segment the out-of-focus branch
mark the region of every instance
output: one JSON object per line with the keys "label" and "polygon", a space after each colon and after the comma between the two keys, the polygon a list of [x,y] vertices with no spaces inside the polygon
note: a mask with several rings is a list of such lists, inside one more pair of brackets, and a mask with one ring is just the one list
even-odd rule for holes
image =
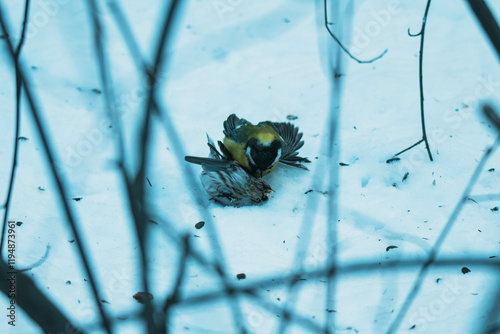
{"label": "out-of-focus branch", "polygon": [[500,28],[494,16],[488,6],[484,0],[467,0],[468,4],[485,31],[489,38],[500,60]]}
{"label": "out-of-focus branch", "polygon": [[[14,274],[10,272],[8,264],[0,258],[0,289],[7,297],[12,292],[10,278],[12,277],[16,287],[15,292],[15,299],[16,305],[22,308],[28,315],[32,319],[40,326],[45,333],[82,333],[74,327],[69,319],[39,290],[34,282],[28,275],[18,272]],[[4,315],[3,321],[7,321]]]}
{"label": "out-of-focus branch", "polygon": [[[273,276],[261,279],[255,280],[250,284],[233,287],[233,293],[238,294],[242,293],[249,294],[256,294],[260,291],[265,288],[286,284],[297,280],[297,277],[302,277],[307,279],[304,284],[315,279],[326,278],[333,272],[344,275],[351,274],[363,274],[375,272],[378,274],[398,268],[399,269],[413,269],[419,266],[424,266],[428,259],[418,260],[413,259],[403,260],[394,260],[383,262],[377,259],[360,262],[338,265],[333,267],[325,266],[309,270],[305,273],[301,271],[294,271],[283,276],[278,279]],[[472,264],[478,268],[500,268],[500,259],[488,259],[481,255],[477,256],[472,255],[465,257],[453,257],[437,259],[432,263],[432,266],[443,268],[461,268],[466,263]],[[190,296],[181,300],[180,306],[187,306],[198,305],[202,303],[211,303],[225,297],[221,291],[210,291]]]}
{"label": "out-of-focus branch", "polygon": [[330,35],[344,52],[352,59],[361,64],[372,63],[377,60],[381,58],[386,54],[388,50],[386,49],[378,56],[374,58],[367,60],[361,60],[351,54],[349,51],[336,36],[331,30],[329,26],[327,7],[327,0],[324,0],[324,21],[325,27]]}
{"label": "out-of-focus branch", "polygon": [[[231,303],[230,308],[233,314],[234,325],[237,332],[246,333],[247,331],[244,324],[241,308],[237,300],[237,296],[229,293],[230,287],[230,283],[225,270],[224,255],[219,243],[212,216],[208,211],[204,212],[200,210],[200,214],[205,221],[210,234],[211,247],[214,253],[213,269],[217,272],[222,283],[227,289],[226,297],[227,295]],[[160,69],[156,66],[151,67],[144,59],[121,8],[118,2],[113,1],[108,3],[114,18],[123,36],[129,50],[136,62],[138,68],[142,70],[147,74],[148,78],[156,79]],[[185,151],[177,131],[171,122],[168,110],[160,106],[153,91],[150,91],[148,98],[148,112],[151,105],[155,114],[161,121],[172,146],[172,148],[181,163],[184,163]],[[184,168],[185,173],[182,175],[190,189],[197,189],[196,177],[190,168]],[[199,207],[203,206],[202,199],[195,193],[191,192],[194,201]],[[140,180],[139,175],[137,175],[136,180]],[[157,83],[157,80],[152,82]]]}
{"label": "out-of-focus branch", "polygon": [[[104,328],[107,333],[111,333],[110,323],[100,301],[97,285],[94,274],[90,267],[88,256],[91,253],[86,249],[77,227],[76,218],[70,205],[66,187],[61,175],[59,175],[56,169],[56,160],[55,153],[47,135],[46,130],[41,118],[41,113],[39,107],[31,90],[33,86],[30,84],[29,79],[25,73],[23,68],[18,64],[17,68],[19,75],[29,106],[28,110],[30,110],[46,156],[50,172],[54,179],[61,206],[67,222],[75,239],[78,253],[82,261],[85,273],[90,284],[94,300],[99,311]],[[6,13],[0,1],[0,27],[4,34],[8,35],[7,21]],[[6,38],[7,49],[12,62],[16,64],[15,50],[9,38]]]}

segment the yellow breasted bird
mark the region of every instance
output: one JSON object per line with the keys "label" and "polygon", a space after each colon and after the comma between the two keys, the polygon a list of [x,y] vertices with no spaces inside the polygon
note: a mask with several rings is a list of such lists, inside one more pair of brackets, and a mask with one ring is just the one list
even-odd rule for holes
{"label": "yellow breasted bird", "polygon": [[280,163],[297,167],[307,169],[302,163],[307,163],[311,162],[307,158],[299,157],[297,151],[305,144],[301,139],[303,134],[298,132],[298,128],[290,123],[265,121],[254,125],[246,120],[238,118],[235,114],[231,114],[224,123],[224,145],[231,159],[236,161],[252,175],[256,177],[261,177],[268,174]]}

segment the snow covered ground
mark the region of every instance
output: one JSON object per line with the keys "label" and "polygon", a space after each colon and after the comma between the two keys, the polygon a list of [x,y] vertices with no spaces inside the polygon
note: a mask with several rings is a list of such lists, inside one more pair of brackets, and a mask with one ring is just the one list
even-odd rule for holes
{"label": "snow covered ground", "polygon": [[[365,260],[425,259],[448,219],[482,154],[497,137],[477,111],[481,99],[500,95],[500,74],[497,57],[464,1],[435,0],[431,5],[425,38],[424,79],[427,129],[434,161],[430,163],[423,145],[401,155],[401,161],[387,165],[386,160],[421,138],[418,75],[419,38],[409,37],[407,31],[419,32],[426,1],[355,1],[350,44],[346,43],[356,57],[369,60],[388,48],[386,56],[369,65],[347,60],[340,118],[340,161],[349,165],[340,167],[338,259],[343,263]],[[329,108],[328,47],[332,42],[322,25],[322,2],[293,1],[213,1],[186,1],[169,54],[168,71],[161,77],[159,88],[186,151],[190,155],[207,156],[205,131],[215,140],[222,139],[222,123],[231,112],[252,121],[285,121],[288,114],[299,116],[294,122],[304,134],[305,145],[299,153],[311,159],[310,172],[282,167],[266,178],[276,192],[267,204],[257,207],[231,208],[212,204],[207,208],[214,219],[227,270],[233,283],[244,285],[269,277],[278,279],[298,268],[294,260],[297,249],[307,247],[306,269],[323,264],[326,256],[326,184],[310,193],[316,169],[325,167],[325,122]],[[30,75],[71,197],[82,197],[72,202],[84,240],[89,249],[107,311],[116,319],[140,311],[142,307],[131,296],[141,290],[136,237],[116,164],[112,123],[106,116],[87,7],[83,1],[33,0],[28,35],[21,60]],[[19,162],[10,217],[24,223],[17,228],[19,269],[38,261],[50,243],[50,253],[45,264],[28,272],[40,287],[78,325],[93,324],[99,319],[69,231],[65,224],[54,184],[49,174],[41,144],[24,103],[22,124]],[[147,196],[156,213],[149,243],[152,293],[159,304],[172,289],[180,254],[176,246],[165,236],[162,221],[169,220],[179,232],[191,234],[191,245],[210,257],[210,226],[198,230],[193,226],[202,218],[182,175],[187,167],[199,174],[200,168],[180,162],[159,122],[154,124],[151,168],[146,173],[151,183]],[[466,263],[458,267],[431,269],[416,300],[400,327],[399,333],[473,333],[480,330],[498,280],[498,273]],[[339,333],[382,333],[387,329],[412,286],[419,268],[341,275],[337,280],[336,328]],[[127,140],[127,164],[133,167],[137,140],[136,129],[146,94],[142,79],[105,5],[102,17],[108,36],[107,51]],[[486,258],[499,255],[499,214],[497,201],[468,201],[442,248],[440,255],[480,255]],[[0,189],[7,188],[14,131],[15,84],[12,66],[0,39],[0,141]],[[234,333],[230,304],[224,301],[176,308],[171,333]],[[120,0],[145,56],[149,58],[165,9],[162,0],[141,1]],[[321,325],[326,317],[324,278],[298,282],[300,289],[296,312]],[[250,333],[277,333],[280,314],[260,307],[250,299],[241,299],[243,317]],[[182,292],[185,298],[221,287],[216,275],[190,259]],[[472,194],[498,193],[500,181],[500,152],[491,157]],[[15,329],[0,321],[1,333],[37,333],[42,331],[20,310]],[[22,0],[4,0],[13,29],[14,41],[19,37],[23,8]],[[259,292],[263,299],[282,307],[288,301],[285,286],[269,285]],[[140,333],[144,325],[131,318],[114,322],[116,333]],[[307,224],[311,239],[308,246],[300,226]],[[492,1],[488,3],[499,17],[500,5]],[[303,334],[308,330],[295,325],[290,332]],[[320,206],[313,213],[307,207],[316,200]],[[238,282],[235,275],[244,272],[247,279]],[[8,305],[8,299],[1,294],[0,305]],[[462,275],[462,267],[467,266],[472,272]]]}

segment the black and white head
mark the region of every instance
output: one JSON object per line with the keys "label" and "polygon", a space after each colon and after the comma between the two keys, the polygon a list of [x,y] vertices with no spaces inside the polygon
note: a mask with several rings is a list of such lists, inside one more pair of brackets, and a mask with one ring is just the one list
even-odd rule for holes
{"label": "black and white head", "polygon": [[245,150],[245,154],[248,160],[248,166],[250,169],[251,173],[259,177],[266,175],[274,169],[278,163],[281,157],[283,148],[283,141],[277,136],[276,136],[270,140],[262,140],[256,136],[250,138],[247,142]]}

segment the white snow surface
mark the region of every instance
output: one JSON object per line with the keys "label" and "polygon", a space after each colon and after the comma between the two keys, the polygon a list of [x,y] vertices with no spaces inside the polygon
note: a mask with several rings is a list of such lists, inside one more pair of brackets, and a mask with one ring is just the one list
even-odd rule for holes
{"label": "white snow surface", "polygon": [[[264,206],[236,208],[210,204],[206,209],[198,206],[191,192],[205,196],[200,184],[191,190],[182,175],[188,167],[198,176],[202,168],[189,165],[172,151],[172,145],[160,123],[155,121],[152,131],[147,197],[156,214],[148,242],[151,292],[159,306],[172,289],[179,264],[180,250],[166,235],[162,224],[167,220],[181,233],[189,233],[191,245],[211,259],[214,230],[231,283],[243,286],[264,278],[277,279],[298,269],[294,259],[298,248],[306,247],[306,269],[323,265],[327,255],[326,228],[328,220],[326,179],[313,184],[318,170],[327,167],[325,124],[329,110],[328,48],[334,43],[323,27],[322,2],[297,1],[185,1],[167,54],[168,60],[158,84],[160,103],[168,110],[187,155],[207,156],[205,131],[216,140],[222,139],[222,123],[231,112],[252,121],[286,121],[289,114],[299,117],[292,121],[303,132],[305,144],[299,155],[311,158],[310,171],[280,167],[265,179],[276,191]],[[401,161],[389,164],[385,161],[421,138],[418,73],[419,39],[407,35],[419,31],[426,1],[355,1],[348,48],[360,59],[369,59],[388,49],[387,55],[370,64],[359,64],[346,57],[338,139],[339,160],[349,166],[339,166],[337,259],[342,263],[371,260],[425,259],[449,217],[484,151],[494,142],[496,135],[479,113],[480,100],[498,97],[500,90],[500,73],[496,54],[464,1],[433,0],[428,17],[424,53],[424,87],[427,130],[434,161],[430,163],[423,144],[401,155]],[[106,113],[95,53],[92,31],[85,1],[32,0],[29,34],[22,55],[22,65],[30,75],[50,141],[57,153],[60,170],[71,196],[83,198],[70,203],[93,264],[104,305],[113,320],[113,330],[118,333],[145,333],[145,325],[133,317],[123,321],[115,318],[137,313],[144,307],[131,297],[141,289],[137,238],[116,163],[113,125]],[[24,223],[16,228],[18,269],[38,261],[50,244],[50,253],[45,263],[27,272],[42,290],[75,324],[92,333],[104,332],[95,325],[99,317],[58,197],[33,120],[23,99],[21,136],[19,160],[9,218]],[[464,276],[460,266],[432,269],[397,333],[476,333],[482,328],[499,273],[463,262],[472,271]],[[335,310],[337,333],[384,333],[400,308],[420,269],[416,267],[338,275],[336,283]],[[137,166],[138,125],[145,103],[144,75],[139,72],[104,2],[100,3],[107,39],[106,46],[126,139],[127,167]],[[499,211],[490,210],[500,205],[497,199],[467,202],[438,256],[499,256]],[[13,149],[15,97],[15,76],[4,42],[0,39],[0,141],[0,189],[7,189]],[[223,298],[216,302],[176,308],[169,326],[171,333],[235,333],[230,304]],[[137,1],[119,0],[144,55],[151,62],[166,6],[162,0]],[[295,312],[321,325],[328,313],[325,305],[326,285],[324,277],[298,282],[299,294]],[[250,333],[277,333],[280,312],[266,309],[252,299],[240,298],[243,317]],[[189,260],[182,292],[182,298],[222,288],[215,273]],[[497,193],[500,180],[500,153],[495,153],[488,162],[471,195]],[[41,329],[19,308],[15,327],[9,326],[4,315],[0,324],[1,333],[41,333]],[[13,42],[19,39],[24,1],[5,0]],[[262,299],[282,307],[288,300],[285,286],[269,284],[258,291]],[[201,210],[212,216],[214,225],[195,230]],[[293,324],[289,333],[309,333],[306,328]],[[4,314],[9,301],[2,293],[0,300]],[[489,4],[499,17],[500,5],[490,0]],[[301,228],[312,234],[308,246]],[[238,273],[246,273],[246,280],[237,281]],[[318,205],[314,212],[307,209],[316,201]]]}

